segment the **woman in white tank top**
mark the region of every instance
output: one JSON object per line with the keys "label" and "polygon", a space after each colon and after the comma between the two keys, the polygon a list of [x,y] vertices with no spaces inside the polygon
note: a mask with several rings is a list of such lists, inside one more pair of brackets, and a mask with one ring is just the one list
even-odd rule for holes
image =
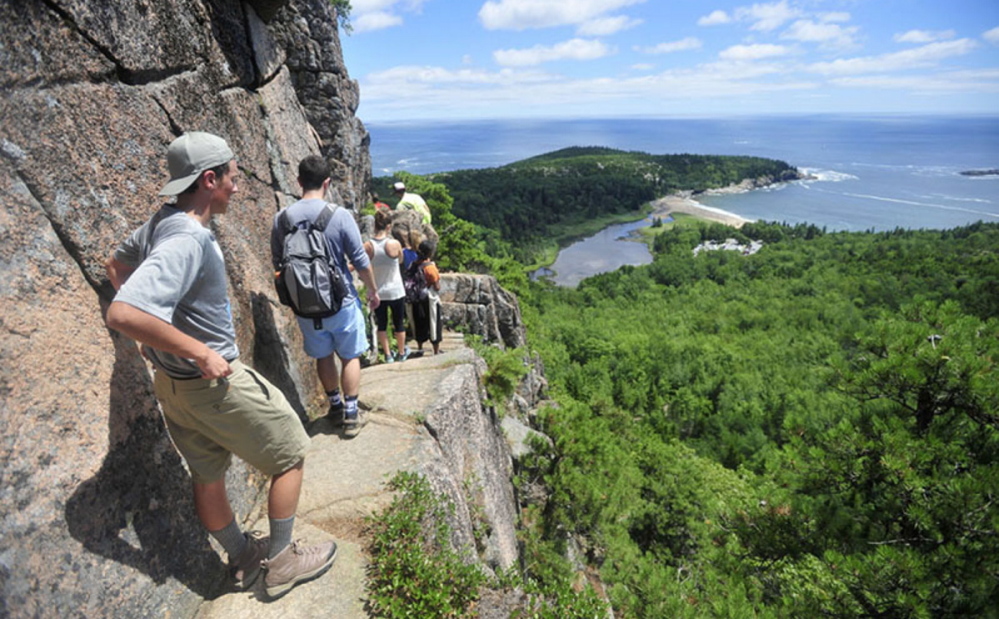
{"label": "woman in white tank top", "polygon": [[[402,244],[389,236],[392,218],[390,213],[379,210],[375,216],[375,232],[372,238],[363,244],[370,259],[381,302],[375,312],[378,342],[386,362],[403,361],[408,357],[409,351],[405,344],[406,340],[405,319],[405,293],[400,266],[403,255]],[[387,331],[389,309],[392,313],[392,323],[396,342],[397,352],[394,356],[390,350]]]}

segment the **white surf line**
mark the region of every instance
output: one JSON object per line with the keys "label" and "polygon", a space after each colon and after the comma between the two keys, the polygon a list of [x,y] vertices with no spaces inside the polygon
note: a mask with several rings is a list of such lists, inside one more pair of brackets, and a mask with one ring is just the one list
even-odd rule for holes
{"label": "white surf line", "polygon": [[980,198],[965,198],[953,196],[949,196],[945,194],[928,195],[927,198],[937,198],[957,202],[968,202],[991,205],[993,203],[991,200]]}
{"label": "white surf line", "polygon": [[[912,205],[951,211],[962,212],[978,215],[982,215],[995,218],[999,218],[999,213],[994,213],[966,208],[954,207],[938,204],[920,202],[916,201],[862,194],[847,193],[843,192],[838,195],[887,202]],[[827,192],[830,193],[839,193],[837,192]]]}

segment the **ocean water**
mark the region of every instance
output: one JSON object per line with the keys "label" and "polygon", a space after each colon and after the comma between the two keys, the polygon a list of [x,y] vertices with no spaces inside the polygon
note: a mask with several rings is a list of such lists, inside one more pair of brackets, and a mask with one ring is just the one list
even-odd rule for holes
{"label": "ocean water", "polygon": [[702,196],[700,202],[751,219],[816,224],[829,230],[944,229],[980,221],[999,222],[999,176],[966,177],[960,171],[999,168],[999,117],[918,117],[800,116],[796,117],[742,117],[719,119],[684,119],[532,120],[369,125],[374,175],[387,175],[399,169],[419,174],[459,169],[493,167],[570,146],[601,146],[659,154],[682,153],[761,156],[783,160],[814,176],[816,179],[735,195]]}

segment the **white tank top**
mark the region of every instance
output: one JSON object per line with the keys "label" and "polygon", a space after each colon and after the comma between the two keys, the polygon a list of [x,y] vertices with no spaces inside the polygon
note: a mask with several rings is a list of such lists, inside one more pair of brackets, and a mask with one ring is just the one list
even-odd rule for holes
{"label": "white tank top", "polygon": [[385,251],[385,245],[389,237],[381,239],[370,239],[373,249],[373,255],[371,262],[374,273],[375,281],[378,287],[377,291],[380,298],[385,301],[391,301],[402,298],[406,295],[398,260],[387,255]]}

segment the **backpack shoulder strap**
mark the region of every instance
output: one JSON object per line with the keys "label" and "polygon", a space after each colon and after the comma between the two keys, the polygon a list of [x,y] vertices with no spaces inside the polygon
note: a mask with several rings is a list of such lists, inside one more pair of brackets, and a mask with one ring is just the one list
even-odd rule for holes
{"label": "backpack shoulder strap", "polygon": [[415,277],[416,273],[420,268],[418,261],[414,260],[406,269],[406,276],[411,278]]}
{"label": "backpack shoulder strap", "polygon": [[335,205],[328,202],[314,222],[312,226],[321,231],[325,231],[325,230],[337,209],[340,208],[339,205]]}
{"label": "backpack shoulder strap", "polygon": [[279,226],[282,233],[286,235],[294,230],[295,227],[290,220],[287,207],[279,214]]}

